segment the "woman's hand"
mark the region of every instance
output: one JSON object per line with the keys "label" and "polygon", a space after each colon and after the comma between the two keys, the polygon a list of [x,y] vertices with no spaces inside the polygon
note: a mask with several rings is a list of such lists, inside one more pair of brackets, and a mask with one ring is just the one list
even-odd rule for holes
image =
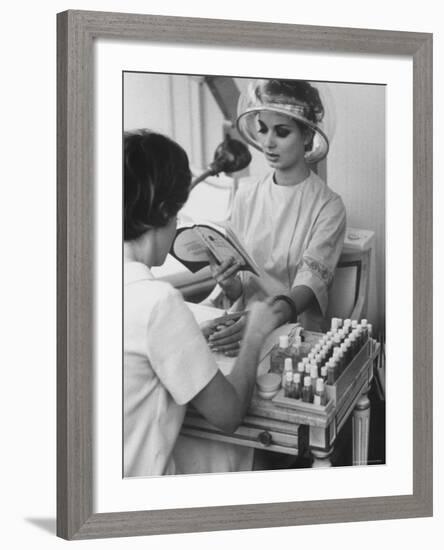
{"label": "woman's hand", "polygon": [[216,320],[210,320],[204,322],[199,325],[202,333],[206,340],[208,340],[210,336],[216,329],[217,325]]}
{"label": "woman's hand", "polygon": [[211,335],[215,332],[222,330],[230,326],[236,322],[245,312],[235,312],[233,313],[226,313],[221,316],[204,322],[199,325],[203,335],[208,340]]}
{"label": "woman's hand", "polygon": [[222,318],[215,320],[218,324],[208,338],[209,346],[212,351],[221,352],[228,356],[238,356],[243,338],[248,341],[250,338],[264,340],[268,335],[273,330],[281,324],[281,313],[274,303],[272,298],[262,302],[255,302],[249,311],[244,314],[236,321],[232,320],[222,323]]}
{"label": "woman's hand", "polygon": [[208,256],[211,272],[213,277],[222,289],[224,293],[230,300],[235,301],[242,294],[242,285],[240,280],[237,276],[237,273],[242,265],[232,257],[229,258],[218,264],[213,255],[208,250]]}
{"label": "woman's hand", "polygon": [[236,320],[232,319],[225,321],[215,319],[217,322],[215,328],[208,338],[209,347],[213,351],[223,353],[228,356],[233,357],[238,355],[245,328],[246,324],[246,313]]}

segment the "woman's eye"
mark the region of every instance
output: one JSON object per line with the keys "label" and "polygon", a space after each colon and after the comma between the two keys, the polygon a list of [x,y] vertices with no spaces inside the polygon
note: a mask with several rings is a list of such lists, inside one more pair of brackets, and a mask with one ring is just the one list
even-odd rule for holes
{"label": "woman's eye", "polygon": [[263,133],[267,133],[268,130],[267,127],[260,124],[258,127],[258,133],[265,134]]}
{"label": "woman's eye", "polygon": [[279,137],[283,138],[288,136],[290,132],[290,131],[286,129],[279,128],[277,129],[276,130],[276,135]]}

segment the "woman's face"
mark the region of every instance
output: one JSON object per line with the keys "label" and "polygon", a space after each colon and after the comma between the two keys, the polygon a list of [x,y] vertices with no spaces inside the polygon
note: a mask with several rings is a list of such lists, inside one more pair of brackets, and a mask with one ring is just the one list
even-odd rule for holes
{"label": "woman's face", "polygon": [[258,114],[256,119],[258,135],[258,140],[261,145],[267,161],[270,166],[280,171],[288,171],[304,163],[305,147],[310,137],[309,132],[302,132],[294,119],[285,115],[268,111],[263,111]]}

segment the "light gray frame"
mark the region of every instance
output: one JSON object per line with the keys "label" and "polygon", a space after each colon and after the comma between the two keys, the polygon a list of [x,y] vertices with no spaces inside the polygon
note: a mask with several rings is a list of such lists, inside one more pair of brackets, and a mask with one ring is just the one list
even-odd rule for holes
{"label": "light gray frame", "polygon": [[[58,190],[58,289],[57,448],[57,534],[63,538],[72,539],[270,527],[293,525],[431,516],[432,512],[432,34],[344,28],[338,28],[80,11],[66,11],[57,16],[58,32],[58,161],[57,168]],[[216,507],[93,514],[93,304],[94,244],[93,125],[93,41],[101,37],[159,42],[303,50],[344,52],[407,56],[413,60],[414,127],[413,162],[413,247],[414,267],[413,386],[415,390],[413,421],[413,494],[386,497],[243,505]]]}

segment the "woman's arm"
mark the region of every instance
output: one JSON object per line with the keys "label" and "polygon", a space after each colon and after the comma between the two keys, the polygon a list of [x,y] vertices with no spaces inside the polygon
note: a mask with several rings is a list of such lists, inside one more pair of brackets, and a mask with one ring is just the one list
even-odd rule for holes
{"label": "woman's arm", "polygon": [[[320,212],[313,228],[311,237],[306,249],[304,250],[302,260],[299,264],[297,272],[292,284],[294,290],[300,287],[310,288],[316,300],[322,315],[326,313],[328,302],[328,290],[332,282],[334,274],[343,246],[346,227],[346,215],[343,203],[338,195],[325,204]],[[296,308],[299,296],[294,296]]]}
{"label": "woman's arm", "polygon": [[287,294],[273,297],[273,301],[276,313],[279,319],[279,325],[290,322],[296,322],[298,316],[308,309],[314,302],[316,298],[314,293],[310,287],[303,285],[299,285],[291,289]]}

